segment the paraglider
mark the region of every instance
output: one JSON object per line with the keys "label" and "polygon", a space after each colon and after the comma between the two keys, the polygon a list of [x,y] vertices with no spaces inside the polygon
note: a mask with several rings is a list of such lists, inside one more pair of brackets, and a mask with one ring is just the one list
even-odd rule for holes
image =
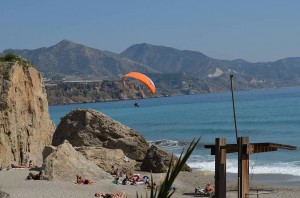
{"label": "paraglider", "polygon": [[[137,72],[130,72],[126,74],[122,77],[122,80],[126,80],[124,79],[129,77],[132,78],[133,78],[140,81],[141,82],[145,85],[146,85],[146,86],[153,95],[156,91],[155,86],[152,80],[147,76],[141,73]],[[136,101],[134,104],[134,107],[139,107],[139,105]]]}
{"label": "paraglider", "polygon": [[130,77],[138,80],[144,84],[145,84],[152,94],[154,94],[156,90],[155,87],[155,86],[152,80],[147,76],[141,73],[137,72],[132,72],[125,74],[122,78],[123,81],[126,78]]}

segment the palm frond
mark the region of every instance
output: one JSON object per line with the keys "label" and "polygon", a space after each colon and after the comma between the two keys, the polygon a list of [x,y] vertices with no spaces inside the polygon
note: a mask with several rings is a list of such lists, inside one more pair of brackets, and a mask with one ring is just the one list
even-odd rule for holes
{"label": "palm frond", "polygon": [[[169,164],[169,167],[163,182],[160,185],[159,191],[156,190],[158,189],[153,189],[153,185],[152,186],[151,191],[150,198],[169,198],[175,193],[176,189],[172,188],[171,189],[172,185],[179,173],[182,169],[186,163],[186,162],[192,153],[201,138],[198,138],[198,140],[193,139],[193,140],[190,144],[185,154],[183,156],[183,150],[182,152],[176,163],[174,167],[173,168],[172,162],[173,164],[173,153]],[[152,174],[151,175],[151,184],[153,184],[153,179]],[[137,193],[137,198],[138,198],[138,194]]]}

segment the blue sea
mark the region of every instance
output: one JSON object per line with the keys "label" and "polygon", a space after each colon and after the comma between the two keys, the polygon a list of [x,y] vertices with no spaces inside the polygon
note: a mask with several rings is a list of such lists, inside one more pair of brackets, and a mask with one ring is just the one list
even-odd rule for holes
{"label": "blue sea", "polygon": [[[58,125],[61,118],[75,108],[94,109],[101,112],[122,123],[136,130],[148,141],[153,144],[159,144],[169,151],[177,155],[190,144],[188,143],[195,138],[201,138],[200,142],[187,163],[194,169],[214,171],[214,156],[210,155],[210,150],[203,147],[207,144],[214,144],[215,138],[222,137],[226,138],[227,143],[236,143],[232,105],[231,97],[231,93],[218,93],[147,99],[143,99],[137,100],[140,106],[138,109],[133,107],[134,100],[109,102],[80,104],[49,107],[51,119]],[[270,152],[254,154],[250,155],[250,174],[288,174],[300,177],[300,87],[294,87],[292,88],[285,88],[265,90],[239,91],[234,92],[238,132],[239,136],[248,136],[251,143],[267,142],[297,146],[296,150],[279,150],[274,152]],[[227,173],[237,173],[237,153],[227,154]]]}

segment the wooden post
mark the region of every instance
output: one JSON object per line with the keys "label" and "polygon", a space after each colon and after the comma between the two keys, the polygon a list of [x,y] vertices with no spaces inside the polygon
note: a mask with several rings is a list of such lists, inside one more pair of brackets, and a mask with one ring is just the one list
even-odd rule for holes
{"label": "wooden post", "polygon": [[215,154],[215,197],[218,198],[226,198],[226,148],[225,150],[226,143],[226,139],[224,138],[216,138],[215,147],[216,145]]}
{"label": "wooden post", "polygon": [[245,195],[249,193],[249,154],[248,150],[249,146],[249,138],[247,137],[239,137],[238,140],[238,198],[246,198],[250,197]]}
{"label": "wooden post", "polygon": [[235,104],[234,100],[233,85],[233,74],[230,74],[230,83],[231,87],[232,101],[233,106],[234,122],[235,128],[236,140],[238,143],[238,133],[236,119]]}

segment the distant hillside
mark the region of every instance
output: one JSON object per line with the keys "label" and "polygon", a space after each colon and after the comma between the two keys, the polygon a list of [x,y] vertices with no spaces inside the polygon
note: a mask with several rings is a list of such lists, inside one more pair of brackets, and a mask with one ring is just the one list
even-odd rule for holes
{"label": "distant hillside", "polygon": [[292,58],[287,58],[283,59],[273,62],[267,62],[253,63],[245,62],[237,64],[232,63],[234,69],[235,69],[240,73],[238,74],[246,75],[250,77],[252,84],[256,80],[263,82],[263,84],[271,84],[275,87],[290,86],[300,86],[300,57],[294,57]]}
{"label": "distant hillside", "polygon": [[111,81],[107,80],[96,82],[62,82],[54,84],[46,84],[47,95],[48,101],[50,105],[65,104],[75,103],[98,102],[116,100],[136,99],[154,97],[160,97],[181,95],[185,95],[216,92],[225,91],[229,88],[225,84],[219,81],[212,82],[201,80],[190,74],[176,73],[178,74],[150,74],[151,79],[156,82],[156,92],[153,96],[146,87],[134,81],[126,81],[126,83],[119,81]]}
{"label": "distant hillside", "polygon": [[46,88],[49,105],[56,105],[78,103],[97,102],[119,100],[147,98],[154,96],[146,88],[137,84],[138,83],[130,82],[122,83],[121,81],[117,81],[103,80],[103,81],[83,83],[81,82],[62,82],[54,84],[46,84]]}
{"label": "distant hillside", "polygon": [[[48,86],[47,91],[50,104],[78,103],[81,102],[111,100],[151,97],[171,96],[178,95],[206,93],[229,91],[230,87],[229,75],[234,73],[234,88],[237,90],[245,90],[267,88],[274,88],[286,86],[300,86],[300,58],[296,57],[292,58],[287,58],[273,62],[264,62],[252,63],[241,59],[231,60],[220,60],[209,57],[199,52],[184,50],[180,50],[168,47],[145,44],[146,43],[133,45],[120,54],[91,48],[66,40],[64,40],[53,46],[41,48],[33,50],[18,50],[8,49],[3,52],[17,54],[28,59],[34,64],[37,69],[43,73],[45,77],[51,78],[56,85],[54,87]],[[157,91],[155,96],[144,94],[141,97],[138,92],[132,94],[130,90],[126,90],[123,94],[123,88],[120,84],[120,76],[131,71],[137,71],[149,75],[156,85]],[[102,80],[109,80],[114,86],[109,86]],[[88,82],[79,82],[82,80],[91,80]],[[74,84],[68,84],[71,80]],[[135,82],[137,87],[140,84]],[[110,89],[106,89],[107,85]],[[139,88],[143,89],[143,85]]]}
{"label": "distant hillside", "polygon": [[40,71],[47,77],[58,76],[72,76],[78,77],[81,79],[119,79],[119,76],[131,71],[139,71],[145,73],[158,73],[155,70],[148,67],[147,66],[128,59],[120,57],[119,55],[114,53],[91,48],[66,40],[64,40],[55,45],[47,48],[45,47],[33,50],[19,50],[9,49],[4,51],[4,53],[13,53],[26,58],[32,62],[37,68]]}
{"label": "distant hillside", "polygon": [[164,74],[179,74],[175,77],[179,80],[183,81],[181,74],[188,74],[200,80],[217,89],[221,86],[229,87],[229,73],[235,74],[235,79],[238,88],[244,90],[256,88],[266,88],[286,86],[295,86],[300,85],[300,58],[288,58],[272,62],[251,63],[240,59],[234,60],[220,60],[209,57],[199,52],[184,50],[180,50],[168,47],[145,44],[146,43],[133,45],[120,54],[91,48],[66,40],[64,40],[53,46],[41,48],[33,50],[17,50],[9,49],[4,51],[4,53],[12,53],[17,54],[28,59],[47,77],[53,77],[57,76],[64,77],[70,80],[104,80],[102,79],[115,80],[120,79],[120,76],[131,71],[137,71],[148,74],[156,75],[160,82],[166,80]]}
{"label": "distant hillside", "polygon": [[125,57],[149,66],[150,67],[163,73],[173,73],[184,72],[192,74],[196,77],[211,83],[215,81],[229,84],[229,74],[232,73],[234,74],[239,87],[242,89],[263,88],[286,86],[295,86],[300,85],[300,58],[288,58],[272,62],[251,63],[241,59],[233,60],[220,60],[209,57],[199,52],[184,50],[180,50],[168,47],[151,45],[143,43],[131,46],[121,53],[121,56]]}
{"label": "distant hillside", "polygon": [[221,68],[223,70],[229,69],[229,65],[219,60],[211,58],[199,52],[190,51],[186,50],[180,50],[168,47],[151,45],[143,43],[131,46],[121,53],[121,56],[131,59],[149,66],[154,69],[159,71],[163,73],[178,73],[183,72],[192,73],[199,77],[206,77],[210,73],[214,73],[217,67]]}

